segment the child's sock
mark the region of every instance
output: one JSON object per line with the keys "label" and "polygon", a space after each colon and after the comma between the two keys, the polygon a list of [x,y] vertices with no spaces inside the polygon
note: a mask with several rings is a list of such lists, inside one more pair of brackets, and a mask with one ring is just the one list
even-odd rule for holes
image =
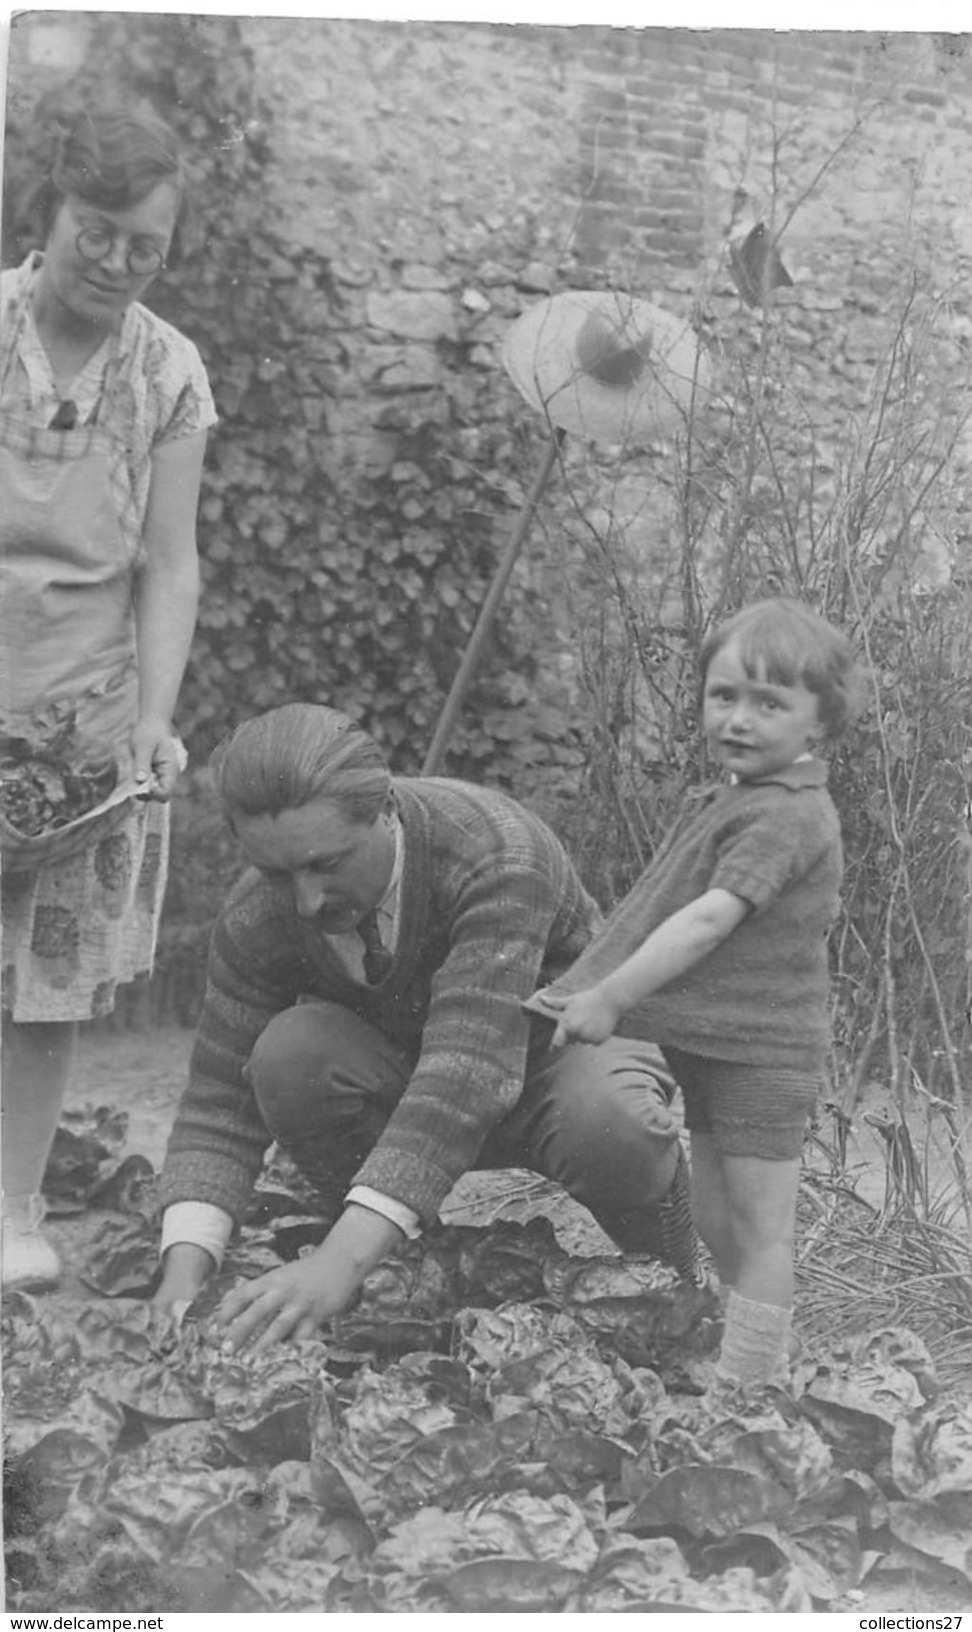
{"label": "child's sock", "polygon": [[727,1301],[723,1339],[716,1369],[721,1378],[739,1385],[754,1385],[781,1380],[788,1372],[788,1348],[791,1314],[789,1309],[754,1301],[731,1289]]}

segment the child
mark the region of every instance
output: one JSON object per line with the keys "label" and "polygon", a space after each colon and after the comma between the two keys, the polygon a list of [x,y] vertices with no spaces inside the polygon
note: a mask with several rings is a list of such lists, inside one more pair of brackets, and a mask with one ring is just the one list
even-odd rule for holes
{"label": "child", "polygon": [[728,1297],[717,1374],[735,1385],[759,1384],[786,1376],[793,1283],[792,1249],[802,1141],[823,1076],[829,1040],[827,936],[837,913],[842,857],[839,823],[816,747],[840,735],[856,713],[858,677],[851,646],[835,629],[799,602],[779,597],[748,606],[710,633],[701,651],[701,708],[707,746],[731,780],[696,792],[639,881],[566,976],[528,1001],[527,1008],[556,1021],[552,1047],[571,1039],[595,1043],[613,1034],[632,1010],[626,1030],[658,1041],[682,1090],[691,1145],[693,1214]]}

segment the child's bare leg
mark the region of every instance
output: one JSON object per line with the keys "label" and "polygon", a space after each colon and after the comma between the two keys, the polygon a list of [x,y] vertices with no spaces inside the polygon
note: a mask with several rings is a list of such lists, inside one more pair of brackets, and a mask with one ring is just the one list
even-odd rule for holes
{"label": "child's bare leg", "polygon": [[776,1160],[723,1154],[721,1158],[726,1187],[731,1233],[738,1265],[732,1284],[740,1294],[753,1300],[789,1309],[793,1300],[793,1245],[797,1195],[800,1173],[800,1158]]}
{"label": "child's bare leg", "polygon": [[693,1130],[690,1135],[691,1169],[690,1190],[692,1214],[698,1232],[713,1260],[722,1288],[728,1288],[734,1284],[738,1266],[731,1224],[730,1200],[722,1158],[710,1133]]}
{"label": "child's bare leg", "polygon": [[726,1184],[731,1237],[734,1244],[736,1274],[727,1302],[725,1326],[717,1370],[734,1385],[757,1385],[784,1377],[787,1366],[793,1286],[793,1239],[800,1158],[776,1161],[759,1157],[721,1156]]}

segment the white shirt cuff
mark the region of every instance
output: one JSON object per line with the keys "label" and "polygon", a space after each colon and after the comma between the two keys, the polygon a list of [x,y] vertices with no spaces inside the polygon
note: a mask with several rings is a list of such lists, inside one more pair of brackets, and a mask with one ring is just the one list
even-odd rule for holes
{"label": "white shirt cuff", "polygon": [[367,1186],[353,1186],[346,1198],[346,1204],[360,1205],[383,1216],[402,1230],[408,1240],[418,1239],[422,1232],[418,1215],[408,1206]]}
{"label": "white shirt cuff", "polygon": [[[221,1209],[205,1201],[186,1201],[172,1204],[163,1215],[160,1249],[162,1255],[175,1243],[186,1242],[200,1246],[211,1255],[217,1268],[221,1263],[232,1232],[232,1218]],[[407,1239],[418,1239],[422,1233],[418,1215],[406,1205],[365,1186],[356,1186],[348,1193],[347,1202],[363,1206],[382,1215],[401,1229]]]}
{"label": "white shirt cuff", "polygon": [[185,1201],[170,1205],[165,1211],[162,1223],[160,1251],[161,1256],[174,1244],[184,1242],[200,1246],[212,1256],[218,1270],[232,1232],[232,1218],[223,1210],[210,1203],[202,1201]]}

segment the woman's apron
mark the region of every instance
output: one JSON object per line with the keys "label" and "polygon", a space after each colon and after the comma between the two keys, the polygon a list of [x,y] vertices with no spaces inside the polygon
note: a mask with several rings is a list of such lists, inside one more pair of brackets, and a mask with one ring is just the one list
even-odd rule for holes
{"label": "woman's apron", "polygon": [[0,647],[4,654],[0,686],[0,716],[8,730],[22,725],[24,736],[36,735],[39,723],[57,703],[78,705],[78,724],[109,740],[115,748],[123,748],[136,718],[138,694],[130,553],[126,548],[111,491],[107,438],[97,424],[63,432],[25,427],[0,409]]}
{"label": "woman's apron", "polygon": [[[113,341],[95,422],[66,431],[33,427],[0,403],[0,729],[34,739],[75,712],[78,730],[126,754],[139,707],[132,578],[139,547],[137,527],[123,528],[118,517],[132,501],[124,450],[98,420],[118,381],[119,347]],[[164,808],[133,800],[130,820],[101,840],[93,823],[91,846],[77,858],[4,880],[4,1003],[13,1002],[15,1017],[26,1019],[82,1018],[111,1009],[115,984],[151,966],[164,876],[167,827]],[[75,986],[79,1013],[50,1012],[51,1003],[32,1001],[24,1013],[25,993],[36,984],[59,996],[53,1008],[70,1007]],[[0,349],[0,389],[14,363],[22,313]],[[95,956],[90,978],[84,974],[85,948]],[[148,865],[151,873],[138,888],[138,876]]]}

